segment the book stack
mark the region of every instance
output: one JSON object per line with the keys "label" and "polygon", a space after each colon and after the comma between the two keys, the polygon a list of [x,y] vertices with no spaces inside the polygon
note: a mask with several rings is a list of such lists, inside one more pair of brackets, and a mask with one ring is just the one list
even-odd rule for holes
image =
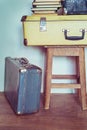
{"label": "book stack", "polygon": [[61,2],[61,0],[34,0],[32,3],[32,9],[31,9],[33,13],[37,14],[46,13],[57,13],[58,9],[60,9],[62,7]]}

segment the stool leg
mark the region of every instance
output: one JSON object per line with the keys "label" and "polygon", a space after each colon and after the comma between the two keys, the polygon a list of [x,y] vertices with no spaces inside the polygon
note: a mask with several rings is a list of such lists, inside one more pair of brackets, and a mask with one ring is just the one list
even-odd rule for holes
{"label": "stool leg", "polygon": [[52,72],[52,53],[51,48],[47,48],[47,54],[46,67],[46,82],[45,95],[45,109],[49,109],[50,100],[51,86]]}
{"label": "stool leg", "polygon": [[80,52],[79,61],[79,67],[80,71],[79,69],[80,73],[80,77],[81,91],[81,98],[82,108],[83,110],[87,109],[86,98],[86,83],[85,70],[85,61],[84,48],[80,48]]}
{"label": "stool leg", "polygon": [[[80,82],[80,74],[79,69],[80,71],[79,64],[79,56],[77,56],[76,59],[76,68],[77,80],[77,84],[81,83]],[[76,91],[79,97],[80,102],[81,100],[81,93],[80,89],[76,89]]]}

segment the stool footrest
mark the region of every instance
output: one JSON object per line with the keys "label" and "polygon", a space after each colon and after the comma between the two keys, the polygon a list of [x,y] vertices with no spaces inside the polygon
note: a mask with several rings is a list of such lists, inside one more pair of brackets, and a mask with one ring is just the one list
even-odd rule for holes
{"label": "stool footrest", "polygon": [[80,77],[76,75],[57,75],[53,74],[52,77],[52,79],[76,79]]}
{"label": "stool footrest", "polygon": [[81,85],[79,84],[75,84],[63,83],[52,83],[51,86],[51,88],[69,88],[74,89],[72,88],[76,89],[76,88],[80,89],[81,87]]}

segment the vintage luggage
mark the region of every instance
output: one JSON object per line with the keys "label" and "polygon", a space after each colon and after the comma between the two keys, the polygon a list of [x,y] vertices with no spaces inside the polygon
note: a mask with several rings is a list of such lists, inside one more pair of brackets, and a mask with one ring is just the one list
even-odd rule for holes
{"label": "vintage luggage", "polygon": [[55,45],[87,45],[87,15],[54,15],[36,15],[34,14],[30,16],[23,16],[22,19],[23,27],[24,41],[24,45],[29,46],[38,46]]}
{"label": "vintage luggage", "polygon": [[62,0],[61,2],[66,11],[64,11],[68,14],[87,14],[87,0]]}
{"label": "vintage luggage", "polygon": [[5,62],[5,86],[4,91],[5,89],[5,95],[16,114],[27,114],[34,113],[39,111],[40,103],[40,98],[41,82],[41,74],[42,72],[40,68],[34,65],[30,64],[29,64],[27,60],[22,58],[20,59],[16,58],[6,57]]}

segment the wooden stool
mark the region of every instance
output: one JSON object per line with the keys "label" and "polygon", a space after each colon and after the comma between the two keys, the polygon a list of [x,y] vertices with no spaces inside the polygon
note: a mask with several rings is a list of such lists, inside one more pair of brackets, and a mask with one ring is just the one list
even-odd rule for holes
{"label": "wooden stool", "polygon": [[[49,47],[49,46],[45,49],[47,49],[47,53],[46,57],[47,55],[46,66],[46,81],[45,96],[45,109],[49,109],[50,102],[50,98],[51,88],[70,88],[79,89],[80,95],[79,93],[80,97],[83,111],[84,110],[87,108],[86,103],[86,86],[85,71],[85,63],[84,48],[82,47],[77,47],[79,48],[75,47]],[[75,56],[77,60],[77,66],[78,70],[76,75],[52,75],[52,60],[53,56]],[[53,79],[77,79],[77,83],[72,84],[60,83],[51,83],[52,78]]]}

